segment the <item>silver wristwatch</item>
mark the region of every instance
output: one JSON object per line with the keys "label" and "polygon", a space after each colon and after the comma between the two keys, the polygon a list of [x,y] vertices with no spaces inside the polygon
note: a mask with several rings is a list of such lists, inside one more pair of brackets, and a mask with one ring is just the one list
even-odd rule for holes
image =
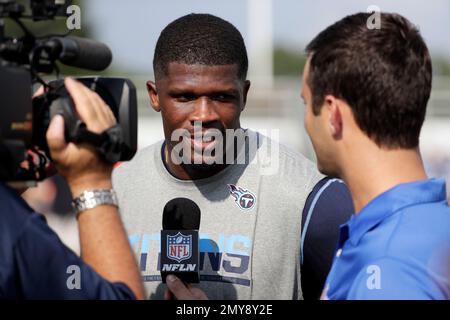
{"label": "silver wristwatch", "polygon": [[76,211],[77,216],[82,212],[96,207],[102,205],[110,205],[118,207],[118,202],[116,194],[113,189],[98,189],[94,190],[84,191],[81,195],[77,197],[72,200],[72,205]]}

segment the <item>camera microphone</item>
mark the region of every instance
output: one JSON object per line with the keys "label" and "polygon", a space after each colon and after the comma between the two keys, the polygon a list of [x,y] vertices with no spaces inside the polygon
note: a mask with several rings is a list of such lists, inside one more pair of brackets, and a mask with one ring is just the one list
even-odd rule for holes
{"label": "camera microphone", "polygon": [[71,36],[65,37],[54,37],[47,41],[45,44],[47,51],[53,59],[58,60],[65,64],[70,66],[99,71],[106,69],[110,64],[112,60],[112,54],[107,45],[90,39]]}

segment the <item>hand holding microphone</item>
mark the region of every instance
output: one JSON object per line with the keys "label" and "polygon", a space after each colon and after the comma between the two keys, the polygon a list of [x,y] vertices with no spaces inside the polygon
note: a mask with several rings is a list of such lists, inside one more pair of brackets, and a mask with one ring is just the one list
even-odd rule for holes
{"label": "hand holding microphone", "polygon": [[199,283],[199,240],[198,233],[200,222],[200,210],[197,204],[190,199],[182,198],[174,198],[165,205],[163,213],[163,230],[161,230],[161,253],[160,266],[162,281],[167,284],[169,291],[165,292],[165,300],[172,299],[172,293],[178,300],[190,300],[194,299],[205,300],[208,299],[202,290],[192,287],[190,283]]}
{"label": "hand holding microphone", "polygon": [[200,289],[193,286],[189,284],[186,284],[174,275],[171,274],[166,277],[166,282],[168,289],[166,291],[164,296],[165,300],[172,300],[174,295],[177,300],[208,300],[208,298],[204,292]]}

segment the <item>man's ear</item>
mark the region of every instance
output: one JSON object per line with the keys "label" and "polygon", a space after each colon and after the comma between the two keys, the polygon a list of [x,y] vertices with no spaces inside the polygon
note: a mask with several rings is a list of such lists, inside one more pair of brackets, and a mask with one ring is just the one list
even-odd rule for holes
{"label": "man's ear", "polygon": [[244,84],[243,97],[243,104],[241,112],[245,108],[247,101],[247,97],[249,89],[250,89],[251,83],[249,80],[245,80]]}
{"label": "man's ear", "polygon": [[160,112],[161,110],[159,102],[159,99],[155,82],[151,81],[147,81],[146,86],[147,86],[147,90],[149,95],[150,101],[152,107],[155,111]]}
{"label": "man's ear", "polygon": [[328,122],[331,135],[336,139],[340,139],[342,137],[343,129],[343,117],[340,102],[337,98],[331,95],[327,95],[325,98],[325,105],[328,110],[329,117]]}

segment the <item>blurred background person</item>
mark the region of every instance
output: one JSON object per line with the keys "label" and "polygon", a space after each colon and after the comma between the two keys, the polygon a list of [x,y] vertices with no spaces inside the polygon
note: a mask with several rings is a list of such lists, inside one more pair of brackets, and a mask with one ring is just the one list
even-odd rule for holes
{"label": "blurred background person", "polygon": [[75,214],[70,204],[71,200],[71,194],[66,182],[60,175],[56,175],[41,182],[34,188],[30,188],[21,195],[36,212],[41,212],[45,217],[49,226],[58,234],[62,242],[71,249],[78,255],[80,255],[80,248],[78,232],[78,226],[75,219]]}

